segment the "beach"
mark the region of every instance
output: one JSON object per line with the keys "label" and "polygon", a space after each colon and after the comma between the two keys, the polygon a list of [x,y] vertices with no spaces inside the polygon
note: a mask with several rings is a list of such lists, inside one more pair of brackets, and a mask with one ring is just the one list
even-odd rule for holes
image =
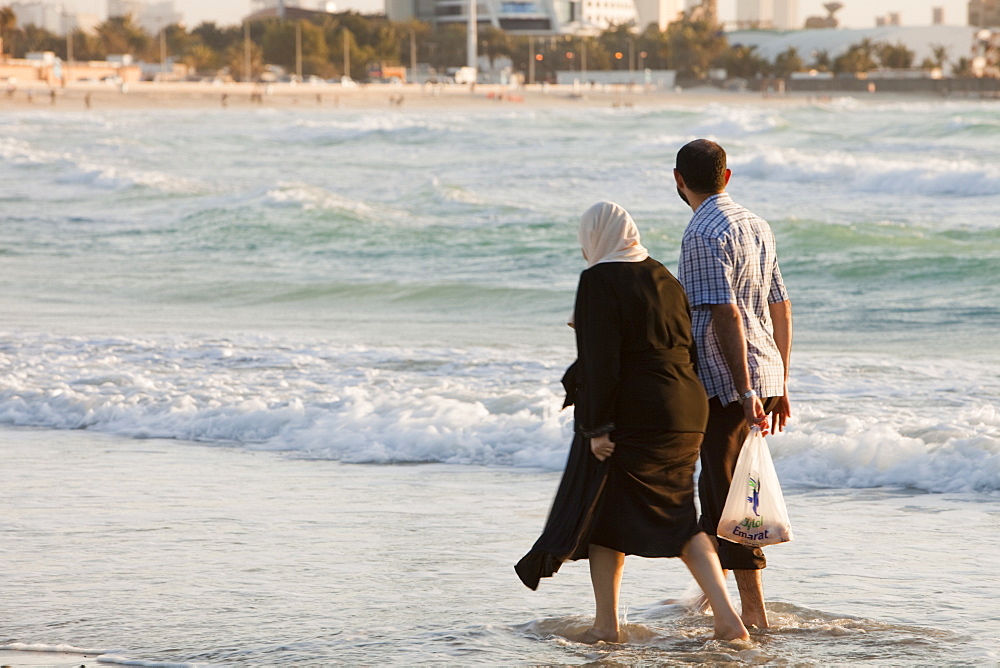
{"label": "beach", "polygon": [[[224,108],[217,88],[191,95],[155,89],[94,89],[88,111],[74,87],[56,101],[0,98],[0,460],[0,556],[6,612],[0,616],[0,665],[203,665],[713,663],[823,665],[995,665],[1000,627],[992,582],[1000,521],[1000,371],[995,352],[1000,234],[993,212],[1000,206],[1000,110],[988,101],[840,97],[828,100],[717,93],[648,96],[528,90],[519,102],[459,90],[423,95],[406,88],[328,95],[277,93],[261,107],[234,91]],[[572,411],[562,411],[561,375],[574,358],[573,333],[565,324],[581,269],[575,222],[592,201],[613,198],[633,213],[645,246],[673,272],[689,212],[677,198],[670,181],[673,153],[695,136],[715,138],[729,150],[733,197],[770,220],[795,311],[796,337],[790,384],[794,415],[787,432],[769,439],[797,540],[769,549],[764,592],[774,628],[744,644],[710,642],[711,619],[674,602],[690,594],[691,579],[677,561],[628,559],[623,588],[629,643],[587,646],[573,640],[590,623],[592,597],[586,563],[569,563],[532,593],[512,571],[542,529],[572,437]]]}
{"label": "beach", "polygon": [[[707,87],[672,90],[638,85],[578,85],[534,84],[518,87],[496,84],[463,85],[449,84],[372,84],[345,86],[338,84],[271,84],[192,82],[134,82],[123,86],[104,83],[74,83],[67,87],[50,88],[43,82],[20,82],[13,98],[0,97],[0,110],[83,110],[89,100],[91,110],[192,109],[226,108],[236,110],[262,108],[315,110],[422,110],[487,109],[497,105],[513,108],[571,108],[681,105],[696,106],[714,102],[749,102],[773,105],[797,105],[820,98],[853,97],[846,94],[820,95],[808,93],[766,96],[756,92],[733,92]],[[931,96],[879,94],[880,100],[917,99],[939,99]]]}

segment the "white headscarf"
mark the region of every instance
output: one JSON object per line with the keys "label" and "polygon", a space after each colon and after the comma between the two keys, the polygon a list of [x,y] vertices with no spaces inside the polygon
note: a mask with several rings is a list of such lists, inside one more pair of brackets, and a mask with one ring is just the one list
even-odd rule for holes
{"label": "white headscarf", "polygon": [[[608,201],[601,201],[589,208],[581,217],[578,233],[579,241],[589,268],[601,263],[616,262],[640,262],[650,257],[647,249],[641,244],[638,230],[631,216],[618,204]],[[575,314],[571,314],[567,324],[571,327],[575,327]]]}
{"label": "white headscarf", "polygon": [[641,244],[638,230],[631,216],[618,204],[608,201],[601,201],[589,208],[581,217],[578,234],[580,244],[589,268],[599,263],[616,262],[640,262],[649,257],[647,249]]}

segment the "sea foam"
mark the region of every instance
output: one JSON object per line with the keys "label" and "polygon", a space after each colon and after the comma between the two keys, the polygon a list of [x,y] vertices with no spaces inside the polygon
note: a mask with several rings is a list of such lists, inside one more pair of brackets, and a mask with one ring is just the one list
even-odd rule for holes
{"label": "sea foam", "polygon": [[895,156],[861,155],[838,151],[812,151],[805,149],[770,149],[752,149],[731,160],[734,169],[739,169],[741,174],[757,180],[773,180],[803,184],[835,182],[856,192],[889,193],[904,195],[941,195],[988,196],[1000,193],[1000,167],[972,159],[923,158],[919,160],[902,160]]}
{"label": "sea foam", "polygon": [[[391,347],[340,346],[322,342],[292,345],[279,339],[98,339],[39,337],[17,341],[4,336],[0,359],[10,370],[0,384],[0,424],[94,430],[135,438],[163,438],[238,444],[250,449],[282,451],[301,457],[364,463],[443,462],[453,464],[561,469],[572,434],[572,410],[562,410],[559,378],[570,351],[563,351],[562,364],[551,350],[424,349]],[[980,369],[980,384],[967,387],[964,396],[944,368],[929,368],[926,362],[846,360],[834,367],[807,354],[800,357],[792,383],[795,413],[787,432],[770,438],[778,473],[785,484],[830,487],[903,487],[934,491],[1000,491],[1000,415],[994,405],[998,385],[988,369]],[[971,364],[961,375],[967,381],[975,371]],[[949,405],[934,407],[944,396]]]}

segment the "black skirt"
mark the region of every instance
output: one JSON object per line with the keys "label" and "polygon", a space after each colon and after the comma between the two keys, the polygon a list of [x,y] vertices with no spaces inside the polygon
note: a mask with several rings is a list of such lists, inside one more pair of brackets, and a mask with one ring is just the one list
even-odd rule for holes
{"label": "black skirt", "polygon": [[590,451],[589,440],[578,434],[574,438],[564,473],[543,532],[530,551],[514,567],[525,586],[536,590],[540,578],[553,576],[564,561],[587,558],[589,544],[593,543],[628,554],[650,557],[676,557],[699,530],[694,503],[694,471],[703,435],[695,432],[633,431],[619,430],[610,435],[616,446],[614,454],[602,463]]}

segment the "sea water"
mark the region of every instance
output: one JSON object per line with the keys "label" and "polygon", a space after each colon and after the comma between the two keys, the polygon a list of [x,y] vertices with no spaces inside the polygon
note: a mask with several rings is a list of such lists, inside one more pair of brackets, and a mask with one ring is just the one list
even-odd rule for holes
{"label": "sea water", "polygon": [[[295,508],[294,547],[265,541],[215,562],[220,573],[260,569],[217,588],[260,587],[257,603],[281,618],[232,615],[217,629],[190,600],[156,626],[168,578],[136,596],[126,616],[142,622],[137,633],[120,634],[120,605],[89,604],[87,625],[74,624],[62,601],[37,596],[47,582],[101,590],[100,546],[126,527],[136,496],[104,487],[95,507],[118,507],[124,519],[95,524],[94,542],[80,544],[81,572],[56,559],[31,576],[48,543],[45,514],[1,517],[3,558],[23,565],[0,635],[9,646],[114,648],[130,660],[273,663],[468,661],[574,663],[602,658],[627,662],[706,660],[817,662],[840,660],[917,661],[996,662],[1000,623],[994,601],[980,595],[996,571],[1000,506],[1000,298],[1000,109],[992,101],[761,103],[735,98],[732,104],[541,109],[500,105],[451,111],[237,110],[6,114],[0,121],[0,416],[11,451],[5,472],[34,484],[2,498],[62,498],[69,493],[51,478],[92,456],[138,476],[164,467],[168,481],[205,476],[204,488],[254,466],[266,475],[243,482],[277,505],[233,509],[222,492],[219,524],[192,527],[173,544],[127,547],[133,577],[156,572],[164,550],[180,550],[193,561],[170,562],[180,579],[212,551],[212,534],[230,548],[242,533],[280,529]],[[607,656],[564,640],[590,609],[586,567],[572,564],[536,593],[518,591],[509,566],[529,547],[544,519],[569,443],[573,416],[561,407],[560,375],[574,357],[572,331],[565,325],[582,263],[574,234],[579,215],[599,198],[617,201],[631,212],[652,255],[673,270],[689,211],[676,196],[670,173],[677,148],[697,136],[716,139],[730,152],[732,197],[771,221],[795,314],[791,425],[769,441],[799,541],[770,549],[768,600],[780,630],[749,648],[705,647],[705,621],[657,602],[684,589],[679,564],[630,559],[627,572],[657,580],[656,591],[632,590],[636,642]],[[287,579],[293,592],[326,575],[368,581],[361,592],[282,601],[268,578]],[[282,549],[305,550],[309,562],[326,548],[340,560],[337,573],[318,574],[276,556]],[[365,523],[342,526],[312,499],[366,507]],[[398,535],[391,555],[356,532],[367,525]],[[428,616],[418,624],[390,604],[413,595],[406,608]],[[310,629],[290,655],[277,650],[296,638],[296,621]],[[286,476],[310,481],[308,491],[282,486]],[[46,467],[16,454],[36,447]],[[435,585],[441,564],[457,569]],[[219,593],[206,607],[233,604]],[[88,430],[107,442],[62,430]]]}

